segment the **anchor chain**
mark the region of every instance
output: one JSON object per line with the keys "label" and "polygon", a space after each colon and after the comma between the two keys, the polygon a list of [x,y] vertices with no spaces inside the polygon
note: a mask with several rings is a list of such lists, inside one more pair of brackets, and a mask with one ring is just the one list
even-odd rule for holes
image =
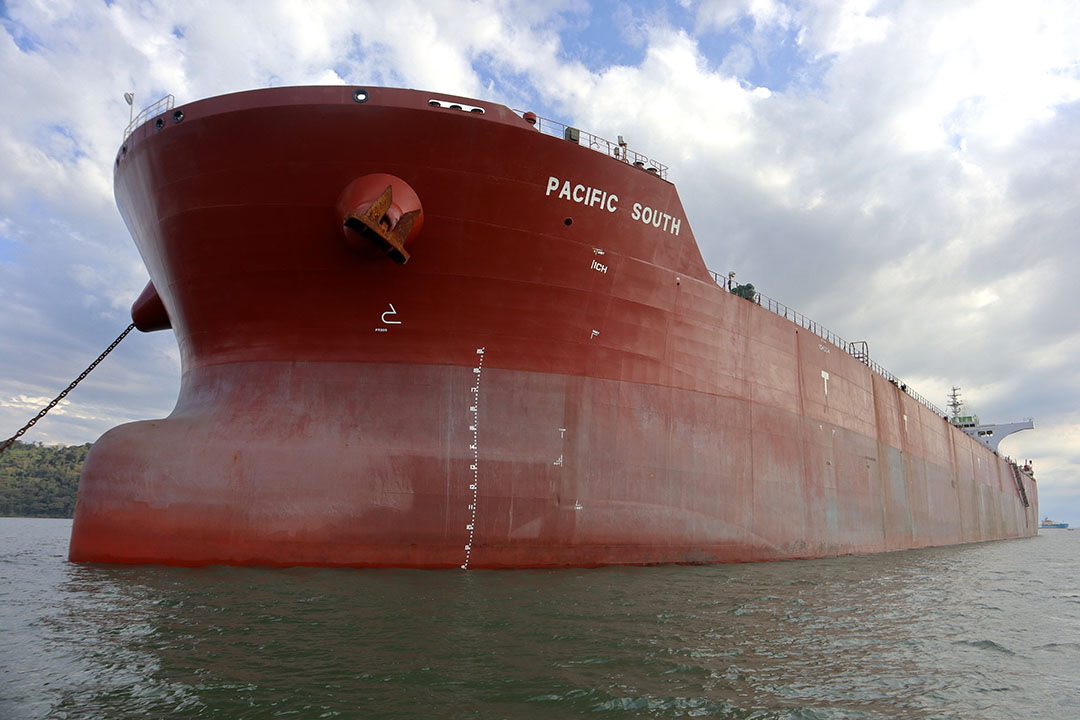
{"label": "anchor chain", "polygon": [[128,335],[135,326],[132,322],[76,379],[24,426],[0,446],[0,455],[60,402]]}

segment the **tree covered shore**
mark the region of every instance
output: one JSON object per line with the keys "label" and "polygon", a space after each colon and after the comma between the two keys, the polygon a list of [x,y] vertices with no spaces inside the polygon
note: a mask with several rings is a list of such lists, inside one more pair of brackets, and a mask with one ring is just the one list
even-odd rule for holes
{"label": "tree covered shore", "polygon": [[91,444],[72,446],[51,446],[17,441],[0,455],[0,516],[68,518],[73,517],[80,471]]}

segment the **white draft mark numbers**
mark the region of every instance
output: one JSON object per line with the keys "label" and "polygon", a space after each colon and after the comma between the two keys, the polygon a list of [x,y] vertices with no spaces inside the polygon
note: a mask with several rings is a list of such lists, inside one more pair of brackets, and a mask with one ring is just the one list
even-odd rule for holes
{"label": "white draft mark numbers", "polygon": [[471,389],[471,400],[468,413],[470,422],[469,429],[471,436],[470,450],[472,454],[472,461],[469,467],[471,478],[469,489],[471,493],[471,502],[467,505],[468,519],[465,528],[468,534],[468,540],[464,546],[465,554],[465,559],[461,566],[462,570],[468,570],[475,536],[476,516],[478,500],[479,471],[478,448],[479,402],[485,347],[476,349],[476,354],[479,358],[476,366],[472,368],[473,372],[473,385]]}

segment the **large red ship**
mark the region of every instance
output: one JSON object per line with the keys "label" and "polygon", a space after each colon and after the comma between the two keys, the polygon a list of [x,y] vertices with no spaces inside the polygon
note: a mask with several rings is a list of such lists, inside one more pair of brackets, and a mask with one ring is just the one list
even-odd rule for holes
{"label": "large red ship", "polygon": [[442,567],[509,567],[746,561],[829,556],[1035,535],[1038,513],[1035,480],[955,425],[848,344],[753,294],[718,283],[707,269],[665,166],[571,127],[556,126],[496,104],[436,93],[378,88],[309,87],[267,89],[216,97],[168,109],[134,129],[117,155],[116,200],[152,278],[132,312],[140,330],[172,328],[182,357],[182,384],[176,407],[167,418],[117,426],[95,443],[82,472],[70,551],[76,561]]}

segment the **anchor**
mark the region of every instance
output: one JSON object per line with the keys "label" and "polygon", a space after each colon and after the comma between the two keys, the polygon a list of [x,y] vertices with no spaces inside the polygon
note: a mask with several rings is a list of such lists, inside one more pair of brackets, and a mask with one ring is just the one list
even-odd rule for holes
{"label": "anchor", "polygon": [[395,224],[388,213],[393,201],[392,185],[388,185],[375,201],[365,210],[351,212],[345,217],[344,225],[367,239],[399,264],[405,264],[410,256],[403,245],[421,212],[417,209],[401,214]]}

